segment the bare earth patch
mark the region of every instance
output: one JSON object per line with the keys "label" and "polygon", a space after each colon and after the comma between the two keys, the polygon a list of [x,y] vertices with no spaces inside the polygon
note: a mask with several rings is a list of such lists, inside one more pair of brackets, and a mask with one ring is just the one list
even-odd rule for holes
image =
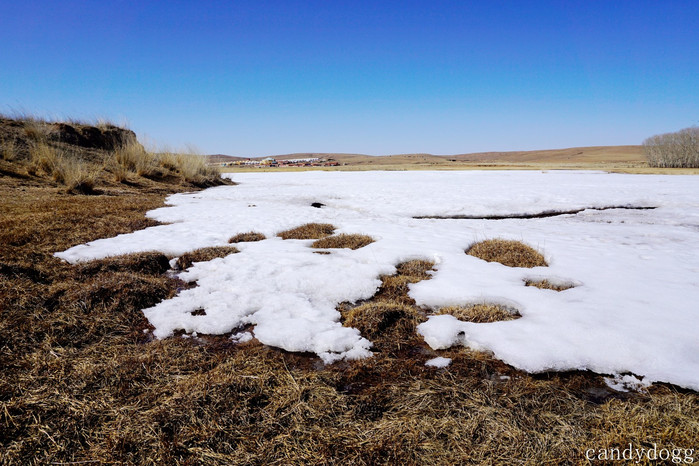
{"label": "bare earth patch", "polygon": [[298,239],[302,240],[311,239],[320,239],[332,235],[336,228],[330,224],[308,223],[298,227],[280,232],[276,235],[284,240],[291,239]]}
{"label": "bare earth patch", "polygon": [[521,317],[518,311],[496,304],[480,303],[464,306],[452,306],[440,308],[436,314],[440,315],[447,314],[451,315],[460,320],[469,322],[480,323],[488,323],[502,321],[514,320]]}
{"label": "bare earth patch", "polygon": [[520,267],[529,268],[548,265],[545,260],[542,254],[531,247],[523,243],[518,241],[499,239],[492,239],[479,242],[472,245],[466,250],[466,254],[470,255],[489,262],[497,262],[509,267]]}
{"label": "bare earth patch", "polygon": [[212,260],[216,258],[221,258],[239,252],[238,249],[232,246],[222,246],[216,247],[203,248],[184,254],[177,259],[177,267],[182,270],[189,268],[195,262],[203,262]]}
{"label": "bare earth patch", "polygon": [[348,248],[354,250],[364,247],[374,242],[373,238],[367,235],[357,234],[340,234],[338,235],[330,236],[317,240],[310,245],[313,248],[323,249],[328,248]]}
{"label": "bare earth patch", "polygon": [[249,232],[238,234],[234,236],[229,239],[228,243],[252,242],[261,241],[266,239],[265,235],[261,233],[251,231]]}

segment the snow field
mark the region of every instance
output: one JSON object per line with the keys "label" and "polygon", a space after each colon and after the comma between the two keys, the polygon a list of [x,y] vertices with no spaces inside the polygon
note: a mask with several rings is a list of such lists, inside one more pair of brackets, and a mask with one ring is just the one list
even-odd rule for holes
{"label": "snow field", "polygon": [[[432,316],[416,329],[434,350],[459,345],[490,351],[498,358],[525,371],[588,369],[605,374],[633,373],[646,383],[664,381],[699,390],[699,217],[699,185],[695,176],[617,175],[594,172],[471,172],[322,172],[233,174],[239,185],[168,197],[168,206],[149,212],[148,216],[166,224],[74,247],[56,255],[72,263],[126,253],[155,250],[174,256],[203,247],[224,245],[234,234],[257,230],[269,238],[261,242],[236,244],[241,253],[193,265],[179,277],[199,285],[144,311],[160,339],[180,329],[189,333],[224,334],[252,324],[254,336],[263,343],[289,350],[315,352],[327,363],[371,356],[371,344],[354,329],[340,325],[337,303],[371,298],[378,288],[380,275],[395,273],[396,263],[421,258],[436,261],[433,279],[410,285],[410,294],[419,305],[432,308],[481,302],[500,304],[516,309],[523,317],[511,321],[479,324],[460,321],[449,315]],[[494,238],[520,240],[542,252],[550,266],[530,269],[510,268],[466,255],[463,250],[476,241]],[[357,250],[334,250],[328,255],[313,254],[309,240],[280,240],[275,233],[310,222],[332,223],[339,233],[368,234],[377,241]],[[538,219],[479,220],[413,219],[425,215],[508,215],[615,205],[654,206],[654,210],[605,210]],[[528,279],[573,283],[576,287],[560,292],[523,286]],[[311,208],[313,201],[325,204],[323,208]],[[207,315],[191,315],[202,308]]]}

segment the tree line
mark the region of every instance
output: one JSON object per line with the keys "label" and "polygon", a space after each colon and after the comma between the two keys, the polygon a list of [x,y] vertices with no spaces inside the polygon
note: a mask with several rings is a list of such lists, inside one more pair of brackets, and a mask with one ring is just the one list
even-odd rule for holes
{"label": "tree line", "polygon": [[645,154],[651,167],[672,168],[699,168],[699,126],[694,126],[675,132],[657,135],[648,138],[643,141],[643,146]]}

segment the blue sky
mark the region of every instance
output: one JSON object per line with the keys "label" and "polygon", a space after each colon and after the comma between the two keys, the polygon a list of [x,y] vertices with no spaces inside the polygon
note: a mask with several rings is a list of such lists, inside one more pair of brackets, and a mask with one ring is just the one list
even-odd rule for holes
{"label": "blue sky", "polygon": [[204,153],[256,156],[298,152],[351,152],[377,155],[422,152],[441,154],[601,145],[639,144],[646,136],[699,124],[699,1],[410,1],[252,1],[246,2],[50,1],[0,2],[0,112],[24,111],[54,118],[104,118],[126,123],[141,136],[156,144],[195,145]]}

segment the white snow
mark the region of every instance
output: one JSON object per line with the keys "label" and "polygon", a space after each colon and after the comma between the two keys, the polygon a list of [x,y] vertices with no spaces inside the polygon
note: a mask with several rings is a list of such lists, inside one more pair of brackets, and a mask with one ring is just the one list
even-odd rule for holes
{"label": "white snow", "polygon": [[[257,340],[292,351],[313,351],[327,362],[370,356],[370,344],[357,330],[340,325],[337,303],[371,298],[379,284],[379,275],[394,273],[396,263],[422,257],[437,262],[432,279],[411,285],[410,294],[420,305],[432,308],[488,301],[516,308],[523,317],[512,321],[483,324],[461,322],[448,315],[432,317],[417,328],[434,350],[459,345],[490,351],[498,358],[525,371],[588,369],[604,374],[635,373],[646,382],[664,381],[699,390],[699,178],[692,176],[628,175],[593,172],[477,172],[421,172],[324,172],[236,174],[231,177],[241,184],[168,197],[167,206],[150,212],[147,216],[167,224],[71,248],[56,255],[72,263],[126,253],[155,250],[174,256],[202,247],[224,245],[231,236],[252,230],[264,233],[269,239],[254,243],[238,243],[239,253],[193,266],[179,276],[199,285],[144,311],[160,339],[178,331],[223,334],[253,323]],[[550,266],[523,270],[485,262],[463,253],[472,242],[496,237],[523,241],[543,252]],[[377,241],[359,250],[333,250],[331,255],[314,254],[307,241],[275,238],[277,232],[309,222],[328,222],[338,227],[338,233],[369,234]],[[501,215],[626,205],[659,207],[654,210],[587,210],[578,214],[536,219],[481,220],[413,219],[425,215]],[[576,284],[572,289],[560,292],[523,286],[529,278]],[[309,206],[313,201],[326,204],[322,209]],[[207,315],[191,315],[202,308]]]}
{"label": "white snow", "polygon": [[440,357],[436,357],[429,360],[425,363],[425,366],[437,368],[444,368],[450,365],[452,361],[452,359],[450,358]]}
{"label": "white snow", "polygon": [[641,380],[634,375],[626,374],[624,375],[617,375],[613,377],[605,377],[604,380],[609,387],[617,391],[625,392],[634,391],[643,391],[652,384],[645,380]]}
{"label": "white snow", "polygon": [[230,340],[231,340],[237,343],[244,343],[250,341],[254,338],[252,334],[249,332],[241,332],[231,335]]}

